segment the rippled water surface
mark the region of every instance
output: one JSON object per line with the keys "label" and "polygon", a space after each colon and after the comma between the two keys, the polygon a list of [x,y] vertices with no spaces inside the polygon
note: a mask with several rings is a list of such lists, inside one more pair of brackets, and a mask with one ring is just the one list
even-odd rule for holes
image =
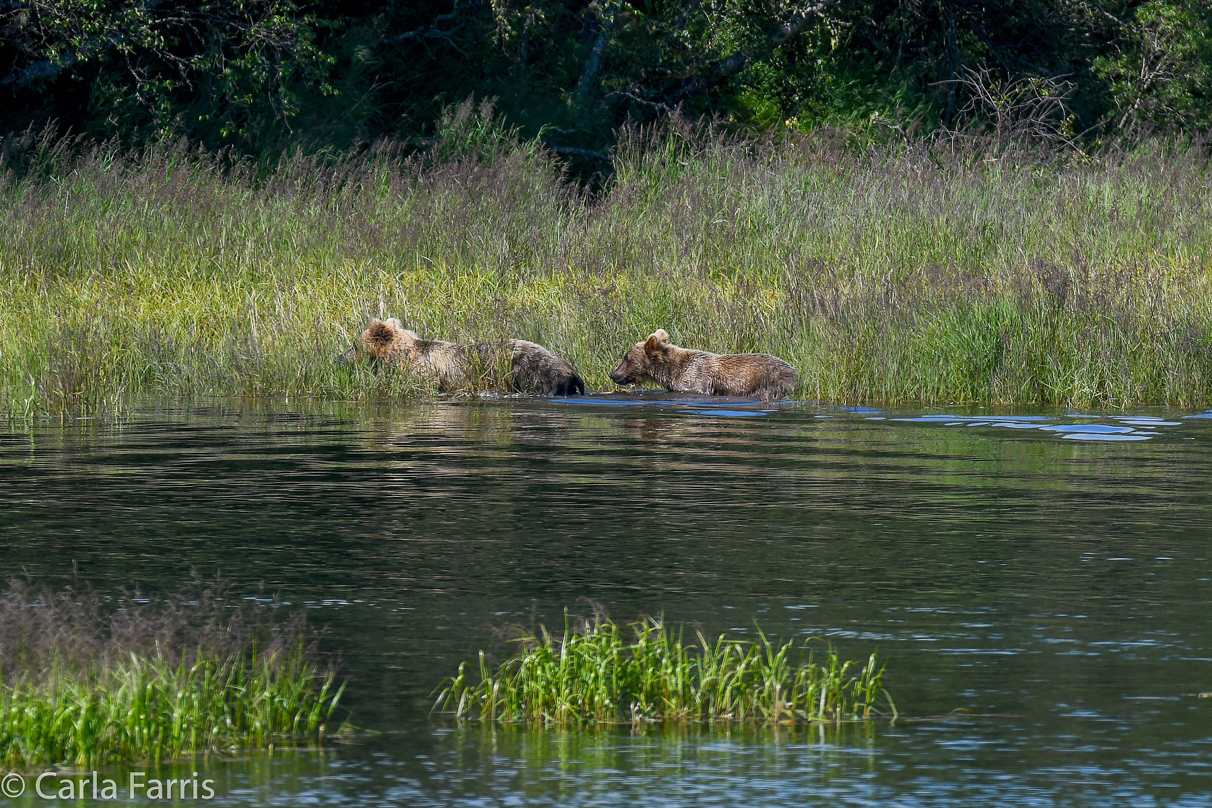
{"label": "rippled water surface", "polygon": [[[1212,421],[1207,414],[1158,410],[1116,416],[1078,413],[909,412],[611,396],[571,401],[449,402],[373,410],[354,407],[226,404],[190,410],[148,408],[121,422],[84,421],[0,430],[0,576],[30,575],[59,585],[78,574],[103,590],[174,591],[191,573],[220,571],[251,595],[261,581],[328,629],[325,644],[341,656],[354,723],[371,731],[328,750],[207,763],[222,804],[239,805],[1212,805],[1212,697],[1212,588],[1209,522],[1212,486]],[[585,612],[592,601],[620,620],[647,613],[749,637],[760,627],[783,637],[827,637],[851,658],[877,651],[889,660],[887,683],[907,720],[843,728],[584,732],[485,731],[429,717],[430,693],[463,660],[506,649],[499,629],[512,623],[562,625],[564,607]]]}

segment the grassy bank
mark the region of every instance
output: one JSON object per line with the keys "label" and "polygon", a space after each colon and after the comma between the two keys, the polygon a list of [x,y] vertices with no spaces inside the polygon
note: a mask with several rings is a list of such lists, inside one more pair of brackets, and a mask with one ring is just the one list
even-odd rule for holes
{"label": "grassy bank", "polygon": [[425,335],[460,340],[518,337],[540,341],[574,362],[591,388],[609,388],[607,374],[626,348],[661,326],[681,345],[720,351],[768,351],[788,359],[802,375],[803,397],[846,402],[997,403],[1125,407],[1148,401],[1200,406],[1212,399],[1212,182],[1199,151],[1154,148],[1103,158],[956,155],[935,147],[900,146],[858,153],[821,135],[756,143],[674,128],[625,139],[616,158],[616,175],[599,195],[578,192],[543,151],[482,128],[451,134],[442,159],[406,159],[386,148],[344,159],[293,158],[262,174],[177,147],[126,156],[100,147],[78,152],[52,143],[24,146],[32,171],[0,178],[0,406],[15,415],[108,410],[145,396],[280,395],[352,398],[413,394],[397,376],[341,367],[332,361],[372,315],[397,316]]}
{"label": "grassy bank", "polygon": [[116,610],[91,590],[53,592],[16,581],[0,599],[0,767],[22,769],[61,765],[81,767],[140,761],[155,761],[275,745],[315,744],[322,741],[341,695],[332,675],[316,661],[313,642],[300,621],[275,623],[262,607],[246,604],[233,608],[214,587],[156,603],[133,595]]}
{"label": "grassy bank", "polygon": [[540,636],[527,638],[521,651],[492,671],[481,652],[478,675],[473,682],[464,663],[438,696],[436,707],[458,719],[557,726],[621,723],[756,722],[771,724],[869,719],[881,715],[896,717],[896,707],[882,683],[883,667],[878,668],[874,653],[865,663],[845,662],[829,647],[821,664],[794,648],[794,640],[775,645],[760,633],[758,643],[742,643],[719,637],[713,644],[701,632],[687,644],[681,631],[673,632],[659,620],[644,619],[623,627],[603,617],[575,626],[566,626],[562,637],[554,638],[542,629]]}

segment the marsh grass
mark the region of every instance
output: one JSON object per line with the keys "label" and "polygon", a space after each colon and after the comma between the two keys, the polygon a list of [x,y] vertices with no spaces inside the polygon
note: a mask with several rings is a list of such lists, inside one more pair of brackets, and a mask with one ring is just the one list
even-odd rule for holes
{"label": "marsh grass", "polygon": [[170,598],[152,601],[135,594],[109,600],[87,587],[54,591],[15,580],[0,600],[0,766],[22,769],[59,765],[83,767],[140,761],[160,762],[189,755],[226,754],[245,748],[318,744],[328,732],[343,689],[318,661],[314,636],[299,618],[279,620],[273,602],[232,600],[230,589],[221,582],[195,585]]}
{"label": "marsh grass", "polygon": [[676,120],[659,129],[626,132],[615,155],[615,174],[601,193],[589,194],[570,182],[550,154],[491,122],[491,110],[469,108],[445,121],[441,147],[412,157],[388,143],[354,155],[294,155],[267,169],[170,144],[139,152],[32,136],[0,144],[10,168],[0,181],[0,406],[16,417],[122,410],[138,399],[193,399],[206,396],[310,396],[350,400],[410,397],[433,392],[404,374],[334,362],[373,316],[397,316],[423,336],[465,342],[520,338],[541,342],[571,361],[592,388],[609,388],[608,374],[625,349],[662,326],[678,344],[721,352],[767,351],[788,359],[801,374],[803,397],[838,402],[1021,404],[1128,407],[1147,402],[1199,406],[1212,399],[1212,186],[1203,147],[1149,146],[1099,157],[949,150],[938,144],[907,144],[857,151],[827,133],[746,140]]}
{"label": "marsh grass", "polygon": [[712,642],[699,631],[691,642],[684,642],[683,630],[673,631],[660,619],[644,618],[623,627],[602,616],[575,625],[566,621],[564,635],[555,638],[541,628],[539,635],[525,638],[520,652],[492,669],[481,651],[478,674],[469,674],[463,662],[456,676],[444,683],[434,706],[458,720],[565,727],[598,724],[691,723],[695,722],[785,724],[866,720],[877,716],[897,717],[896,706],[883,684],[883,670],[873,653],[866,662],[842,661],[830,646],[817,663],[813,652],[791,642],[774,643],[758,630],[759,640],[750,644],[721,637]]}

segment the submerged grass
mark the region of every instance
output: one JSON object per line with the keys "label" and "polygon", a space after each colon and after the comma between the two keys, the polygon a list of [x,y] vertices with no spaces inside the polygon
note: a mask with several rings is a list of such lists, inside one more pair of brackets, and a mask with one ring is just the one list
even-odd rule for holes
{"label": "submerged grass", "polygon": [[204,586],[165,601],[151,602],[136,595],[119,599],[119,609],[111,609],[95,591],[68,589],[55,592],[16,581],[0,600],[0,766],[22,769],[58,765],[83,767],[139,761],[163,761],[190,755],[231,752],[242,748],[322,743],[344,688],[316,660],[314,642],[301,621],[273,622],[268,607],[246,602],[232,608],[222,586]]}
{"label": "submerged grass", "polygon": [[621,140],[613,179],[599,195],[580,191],[543,150],[502,136],[485,149],[419,159],[386,145],[346,158],[294,156],[265,174],[175,145],[135,154],[50,140],[0,144],[25,171],[0,175],[0,406],[15,417],[122,409],[135,399],[225,395],[375,398],[425,394],[404,375],[333,362],[372,316],[397,316],[426,336],[462,341],[515,337],[539,341],[572,361],[592,389],[609,387],[607,374],[626,348],[661,326],[680,344],[720,352],[767,351],[788,359],[801,374],[805,398],[846,402],[1025,404],[1126,407],[1148,402],[1198,406],[1212,400],[1212,180],[1203,149],[1156,144],[1128,154],[1039,158],[1018,154],[951,153],[923,144],[857,152],[823,134],[748,142],[676,121],[657,131],[636,131]]}
{"label": "submerged grass", "polygon": [[526,638],[524,650],[492,670],[481,652],[477,682],[470,679],[464,662],[439,693],[435,707],[461,720],[552,726],[651,722],[680,723],[697,722],[786,724],[864,720],[877,716],[897,717],[896,705],[883,685],[883,670],[873,653],[865,663],[842,661],[830,646],[820,662],[790,641],[777,645],[759,631],[759,641],[747,644],[720,636],[713,644],[699,631],[694,642],[684,643],[682,631],[673,632],[659,619],[645,618],[624,626],[601,616],[567,629],[559,639],[542,630],[539,637]]}

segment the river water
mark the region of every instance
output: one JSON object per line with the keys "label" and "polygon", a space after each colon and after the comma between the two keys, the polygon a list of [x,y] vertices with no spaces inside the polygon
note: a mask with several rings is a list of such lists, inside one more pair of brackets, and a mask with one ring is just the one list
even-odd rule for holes
{"label": "river water", "polygon": [[[370,408],[355,405],[222,402],[203,408],[146,407],[123,419],[0,427],[0,574],[63,584],[75,574],[103,590],[173,591],[196,572],[225,575],[250,596],[262,583],[326,630],[324,646],[340,655],[352,722],[366,731],[321,752],[293,752],[203,763],[223,805],[1107,805],[1212,806],[1212,697],[1212,578],[1212,417],[1155,409],[1130,414],[923,412],[615,396],[570,400],[458,401]],[[549,732],[458,727],[430,712],[433,688],[481,649],[500,655],[509,624],[562,626],[564,609],[587,614],[596,603],[618,621],[649,613],[735,636],[823,637],[852,659],[879,652],[903,719],[840,728]]]}

